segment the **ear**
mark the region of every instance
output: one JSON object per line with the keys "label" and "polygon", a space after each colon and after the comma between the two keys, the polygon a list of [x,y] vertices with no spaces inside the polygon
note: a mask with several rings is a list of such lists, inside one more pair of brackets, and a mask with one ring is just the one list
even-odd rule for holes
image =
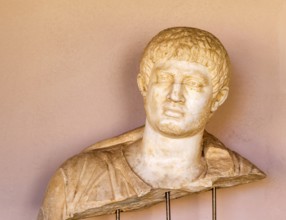
{"label": "ear", "polygon": [[228,96],[229,91],[229,87],[226,87],[226,86],[222,88],[219,92],[214,99],[212,103],[211,110],[212,113],[216,111],[218,108],[218,107],[222,105]]}
{"label": "ear", "polygon": [[140,72],[137,76],[137,81],[138,87],[143,97],[145,97],[147,92],[147,86],[145,80],[145,78]]}

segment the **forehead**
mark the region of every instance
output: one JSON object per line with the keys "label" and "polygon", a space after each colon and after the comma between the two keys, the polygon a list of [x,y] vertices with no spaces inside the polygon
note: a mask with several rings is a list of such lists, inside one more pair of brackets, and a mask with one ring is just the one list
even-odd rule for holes
{"label": "forehead", "polygon": [[210,73],[208,69],[204,66],[200,64],[193,62],[184,61],[176,60],[168,60],[166,61],[160,61],[156,62],[153,68],[153,71],[156,72],[160,71],[160,72],[172,74],[187,75],[200,75],[203,77],[211,78],[210,77]]}

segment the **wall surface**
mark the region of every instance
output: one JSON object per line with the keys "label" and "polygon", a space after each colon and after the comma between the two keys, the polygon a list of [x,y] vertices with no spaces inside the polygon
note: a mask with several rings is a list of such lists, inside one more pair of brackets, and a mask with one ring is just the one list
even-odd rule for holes
{"label": "wall surface", "polygon": [[[232,60],[233,74],[229,99],[208,125],[208,130],[217,136],[229,147],[247,158],[267,173],[269,178],[259,182],[218,191],[218,220],[251,220],[286,219],[286,146],[286,86],[286,0],[240,0],[236,1],[220,0],[147,0],[143,1],[125,0],[83,0],[24,0],[0,0],[0,174],[0,218],[8,220],[31,220],[36,218],[48,181],[55,170],[64,160],[79,152],[85,147],[105,138],[114,136],[143,124],[145,119],[142,100],[136,85],[136,78],[140,57],[144,47],[151,37],[164,28],[175,26],[192,26],[210,31],[220,39],[227,49]],[[192,219],[211,219],[211,192],[207,192],[172,201],[172,215],[175,220]],[[163,203],[147,209],[121,215],[123,219],[148,219],[153,220],[164,219],[165,208]],[[105,220],[114,219],[114,215],[94,218]]]}

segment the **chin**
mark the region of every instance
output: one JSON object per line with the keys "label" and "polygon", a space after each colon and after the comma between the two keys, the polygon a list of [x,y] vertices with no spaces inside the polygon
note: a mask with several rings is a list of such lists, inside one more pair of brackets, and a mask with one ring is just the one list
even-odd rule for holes
{"label": "chin", "polygon": [[190,126],[192,127],[186,126],[179,126],[173,123],[161,123],[158,125],[158,129],[162,135],[167,136],[175,138],[180,138],[193,136],[200,132],[203,128],[203,126]]}

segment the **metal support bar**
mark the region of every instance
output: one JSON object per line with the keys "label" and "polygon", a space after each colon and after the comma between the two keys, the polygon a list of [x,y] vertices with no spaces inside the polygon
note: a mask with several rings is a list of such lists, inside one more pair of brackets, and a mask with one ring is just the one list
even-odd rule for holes
{"label": "metal support bar", "polygon": [[120,209],[117,209],[115,215],[116,213],[116,220],[120,220]]}
{"label": "metal support bar", "polygon": [[165,192],[165,196],[166,206],[166,220],[171,220],[171,215],[170,200],[170,192]]}
{"label": "metal support bar", "polygon": [[215,186],[212,190],[212,220],[216,220],[217,218],[216,202],[216,188]]}

